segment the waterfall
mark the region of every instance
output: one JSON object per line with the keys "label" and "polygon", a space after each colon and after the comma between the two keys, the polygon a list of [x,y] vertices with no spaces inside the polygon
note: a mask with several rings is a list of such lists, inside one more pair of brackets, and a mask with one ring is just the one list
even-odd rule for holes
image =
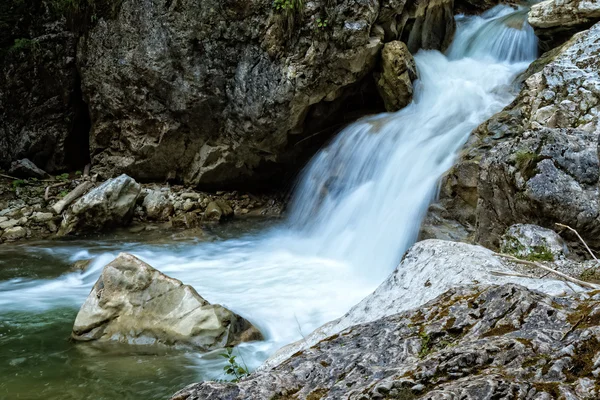
{"label": "waterfall", "polygon": [[[164,273],[191,285],[209,302],[221,304],[253,322],[264,334],[266,341],[242,344],[238,347],[250,369],[257,366],[280,347],[301,338],[325,323],[339,317],[376,288],[398,264],[405,251],[414,243],[429,205],[436,195],[440,178],[452,165],[472,130],[512,101],[516,93],[513,81],[536,57],[536,39],[526,20],[526,11],[499,6],[478,17],[457,17],[458,27],[455,39],[446,55],[436,51],[422,51],[415,55],[419,78],[414,84],[414,102],[398,112],[366,117],[347,127],[311,161],[302,174],[295,189],[287,221],[274,228],[240,238],[193,244],[158,245],[104,241],[77,241],[19,247],[23,261],[37,259],[39,264],[59,261],[61,265],[81,259],[95,258],[86,272],[65,273],[53,279],[17,278],[0,282],[0,316],[12,312],[10,329],[17,332],[22,324],[37,324],[40,313],[50,318],[66,308],[74,314],[85,299],[103,267],[121,251],[131,252]],[[84,355],[78,361],[54,365],[41,363],[49,371],[60,371],[63,382],[70,376],[78,376],[77,382],[65,386],[72,390],[84,390],[86,381],[77,370],[77,365],[98,366],[98,370],[111,370],[99,361]],[[223,379],[221,357],[188,353],[199,379]],[[36,360],[30,376],[9,374],[17,382],[41,382]],[[21,339],[0,335],[6,349]],[[52,353],[52,346],[45,344],[35,351],[45,356]],[[71,352],[67,357],[79,357]],[[135,374],[135,368],[126,373]]]}
{"label": "waterfall", "polygon": [[415,57],[419,75],[412,104],[398,112],[367,117],[344,129],[330,145],[315,156],[302,175],[291,204],[290,225],[312,239],[313,247],[318,254],[352,263],[361,272],[383,279],[397,264],[401,256],[415,240],[427,208],[436,193],[436,186],[442,174],[452,166],[458,152],[474,128],[508,104],[514,96],[513,80],[537,55],[537,40],[526,20],[527,10],[514,10],[500,5],[479,17],[460,17],[456,37],[446,56],[436,51],[421,51]]}

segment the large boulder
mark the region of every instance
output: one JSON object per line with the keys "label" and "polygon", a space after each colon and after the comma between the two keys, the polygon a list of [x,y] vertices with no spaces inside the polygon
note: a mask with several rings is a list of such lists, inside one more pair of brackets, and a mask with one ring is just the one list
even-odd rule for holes
{"label": "large boulder", "polygon": [[108,180],[79,199],[66,211],[58,235],[75,234],[92,231],[96,231],[117,226],[127,225],[131,220],[136,202],[142,187],[132,178],[124,174],[118,177]]}
{"label": "large boulder", "polygon": [[0,4],[0,67],[0,168],[8,169],[11,162],[27,157],[45,171],[52,172],[60,170],[82,168],[89,160],[88,141],[89,124],[86,106],[83,101],[79,87],[79,79],[76,62],[77,33],[72,30],[60,7],[74,2],[27,0],[3,0]]}
{"label": "large boulder", "polygon": [[534,28],[536,32],[543,40],[551,45],[566,39],[575,32],[585,29],[594,23],[600,21],[600,2],[593,0],[546,0],[537,3],[532,6],[528,18],[529,22]]}
{"label": "large boulder", "polygon": [[566,243],[555,231],[530,224],[515,224],[509,228],[502,237],[501,248],[502,252],[521,258],[536,261],[552,261],[563,258],[569,253],[568,247]]}
{"label": "large boulder", "polygon": [[511,273],[512,269],[488,249],[470,244],[432,239],[417,243],[407,252],[399,266],[379,287],[342,317],[326,324],[299,341],[282,348],[266,362],[263,368],[267,369],[279,364],[295,353],[303,351],[327,337],[338,333],[349,327],[369,322],[423,305],[448,290],[461,285],[518,283],[537,290],[552,294],[563,293],[569,289],[564,283],[550,279],[543,280],[519,278],[508,276],[500,276],[496,273]]}
{"label": "large boulder", "polygon": [[408,399],[431,400],[454,399],[477,400],[507,399],[524,400],[569,399],[579,400],[600,398],[600,391],[596,382],[600,344],[599,305],[600,295],[578,298],[555,298],[512,284],[500,286],[470,286],[451,289],[420,308],[351,327],[293,355],[290,359],[270,371],[259,371],[237,383],[205,382],[191,385],[174,395],[171,400],[194,399],[230,400],[253,399]]}
{"label": "large boulder", "polygon": [[[83,38],[78,53],[83,92],[89,106],[93,123],[90,139],[94,170],[105,176],[126,173],[137,179],[150,180],[176,179],[191,184],[217,185],[249,183],[248,178],[263,179],[276,173],[289,162],[297,170],[298,158],[294,156],[306,146],[316,145],[309,137],[324,140],[347,113],[343,98],[354,94],[359,100],[364,86],[373,86],[371,75],[384,42],[401,39],[407,42],[412,52],[422,48],[442,48],[448,45],[454,32],[453,0],[366,1],[308,2],[296,13],[294,26],[289,26],[285,14],[295,11],[274,9],[271,1],[171,0],[151,0],[144,2],[125,0],[120,2],[114,19],[101,19]],[[319,27],[319,20],[327,19],[326,26]]]}
{"label": "large boulder", "polygon": [[441,193],[442,203],[450,213],[461,222],[475,227],[476,240],[487,246],[498,247],[500,237],[508,227],[516,223],[532,223],[550,228],[557,222],[569,225],[579,230],[586,240],[599,244],[597,234],[600,230],[597,195],[599,170],[597,150],[599,129],[600,97],[600,23],[574,36],[562,46],[544,55],[540,61],[533,64],[524,76],[523,88],[513,103],[484,123],[476,130],[465,147],[456,165],[445,178]]}
{"label": "large boulder", "polygon": [[207,350],[236,345],[242,342],[262,339],[260,332],[245,319],[219,305],[212,305],[200,296],[192,287],[165,275],[130,254],[122,253],[112,262],[105,266],[100,277],[77,315],[72,332],[73,339],[80,341],[115,341],[132,344],[142,344],[189,345]]}
{"label": "large boulder", "polygon": [[411,102],[413,94],[413,87],[412,83],[417,77],[416,64],[406,45],[400,41],[395,41],[385,44],[382,53],[382,72],[376,75],[378,89],[388,112],[396,111],[406,106]]}

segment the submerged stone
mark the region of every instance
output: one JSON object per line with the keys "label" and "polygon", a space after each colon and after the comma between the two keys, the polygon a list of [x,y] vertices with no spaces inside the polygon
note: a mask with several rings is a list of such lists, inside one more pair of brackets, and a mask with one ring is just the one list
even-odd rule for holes
{"label": "submerged stone", "polygon": [[219,305],[212,305],[200,296],[192,287],[165,275],[130,254],[122,253],[112,262],[105,266],[100,277],[77,315],[72,332],[72,338],[79,341],[114,341],[132,344],[145,344],[186,345],[208,350],[236,345],[243,342],[263,339],[262,335],[250,322]]}

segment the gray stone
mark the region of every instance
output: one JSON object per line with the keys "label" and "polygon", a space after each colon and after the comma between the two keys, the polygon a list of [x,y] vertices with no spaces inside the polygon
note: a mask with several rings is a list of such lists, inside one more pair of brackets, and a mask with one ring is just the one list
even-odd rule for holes
{"label": "gray stone", "polygon": [[[300,399],[348,400],[353,399],[485,400],[500,399],[535,400],[563,398],[582,400],[600,397],[598,386],[591,383],[599,354],[600,335],[598,299],[566,297],[554,298],[511,283],[501,286],[468,286],[451,289],[418,309],[389,316],[367,323],[353,326],[298,353],[271,370],[260,370],[237,383],[203,382],[189,386],[174,395],[172,399],[203,399],[224,400],[293,398]],[[564,351],[568,346],[572,352]]]}
{"label": "gray stone", "polygon": [[19,223],[19,221],[14,219],[12,219],[2,222],[0,222],[0,229],[9,229],[18,225]]}
{"label": "gray stone", "polygon": [[36,166],[34,163],[27,159],[21,159],[12,163],[9,172],[10,174],[20,178],[31,178],[44,179],[50,176],[44,171]]}
{"label": "gray stone", "polygon": [[592,0],[545,0],[533,5],[530,10],[528,19],[530,24],[535,28],[541,30],[541,29],[556,28],[564,29],[571,26],[583,26],[587,23],[600,20],[600,2]]}
{"label": "gray stone", "polygon": [[217,203],[213,201],[208,204],[205,210],[204,215],[205,220],[210,221],[220,221],[222,217],[223,213],[221,209]]}
{"label": "gray stone", "polygon": [[14,227],[6,229],[2,235],[1,239],[5,241],[14,241],[25,238],[27,235],[27,231],[25,228],[21,227]]}
{"label": "gray stone", "polygon": [[58,235],[63,235],[100,230],[106,228],[125,225],[130,222],[136,202],[141,190],[140,185],[127,175],[122,175],[116,178],[108,180],[79,199],[65,212]]}
{"label": "gray stone", "polygon": [[532,259],[540,261],[553,261],[556,259],[564,258],[569,252],[567,244],[557,233],[552,230],[529,224],[517,224],[510,227],[502,237],[501,248],[502,252],[510,254],[519,258]]}
{"label": "gray stone", "polygon": [[[137,179],[154,180],[176,179],[191,184],[218,185],[248,183],[249,179],[269,179],[278,169],[272,165],[295,168],[289,160],[309,142],[300,140],[333,125],[324,118],[337,112],[346,97],[360,92],[363,83],[369,82],[384,43],[405,37],[412,52],[421,48],[442,49],[449,44],[454,32],[453,0],[365,1],[344,0],[320,5],[306,1],[295,27],[288,27],[282,12],[274,10],[270,2],[224,2],[220,0],[184,0],[172,4],[163,0],[152,0],[143,4],[133,0],[123,0],[113,18],[102,19],[88,31],[78,54],[83,90],[93,121],[90,143],[94,170],[106,177],[125,172]],[[326,14],[331,22],[326,29],[317,29],[316,20]]]}
{"label": "gray stone", "polygon": [[145,197],[142,205],[146,211],[146,214],[149,219],[156,220],[166,220],[172,213],[174,208],[172,203],[168,197],[168,195],[158,190],[150,190]]}
{"label": "gray stone", "polygon": [[32,215],[32,220],[37,223],[44,223],[50,221],[54,218],[54,214],[52,213],[46,212],[37,212]]}
{"label": "gray stone", "polygon": [[231,346],[247,341],[263,339],[261,333],[246,320],[219,305],[212,305],[202,298],[193,288],[165,275],[133,256],[122,252],[113,262],[105,266],[100,277],[76,317],[72,335],[73,339],[81,341],[115,341],[133,344],[144,344],[187,345],[207,350]]}

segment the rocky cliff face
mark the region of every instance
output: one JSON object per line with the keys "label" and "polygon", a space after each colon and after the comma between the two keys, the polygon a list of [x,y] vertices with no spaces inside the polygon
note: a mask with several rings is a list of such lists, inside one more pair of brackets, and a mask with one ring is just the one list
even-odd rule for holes
{"label": "rocky cliff face", "polygon": [[477,241],[487,246],[497,247],[500,235],[512,224],[529,222],[553,228],[556,222],[570,225],[578,230],[590,244],[599,245],[597,235],[600,229],[598,201],[599,166],[598,161],[598,137],[600,130],[598,122],[600,47],[600,23],[572,37],[568,42],[546,54],[531,66],[526,75],[521,92],[512,104],[478,128],[465,148],[462,157],[444,182],[443,201],[454,217],[474,227]]}
{"label": "rocky cliff face", "polygon": [[124,0],[114,20],[102,19],[81,41],[78,54],[84,96],[89,104],[93,123],[90,143],[94,168],[105,176],[125,172],[137,179],[148,180],[176,179],[190,184],[219,185],[248,183],[248,178],[261,179],[271,176],[284,164],[299,169],[297,153],[312,142],[307,137],[327,131],[338,122],[342,101],[366,86],[374,87],[370,73],[376,65],[384,42],[399,39],[407,42],[411,52],[421,48],[442,48],[448,45],[454,32],[453,2],[448,0],[422,1],[308,1],[295,17],[296,23],[291,28],[283,10],[275,10],[268,1],[167,0]]}
{"label": "rocky cliff face", "polygon": [[81,167],[87,162],[88,156],[87,146],[88,134],[87,109],[81,100],[76,62],[76,52],[77,34],[70,30],[66,19],[54,2],[5,0],[0,6],[0,25],[3,33],[0,42],[0,168],[8,168],[11,162],[23,158],[29,158],[38,166],[50,172]]}

